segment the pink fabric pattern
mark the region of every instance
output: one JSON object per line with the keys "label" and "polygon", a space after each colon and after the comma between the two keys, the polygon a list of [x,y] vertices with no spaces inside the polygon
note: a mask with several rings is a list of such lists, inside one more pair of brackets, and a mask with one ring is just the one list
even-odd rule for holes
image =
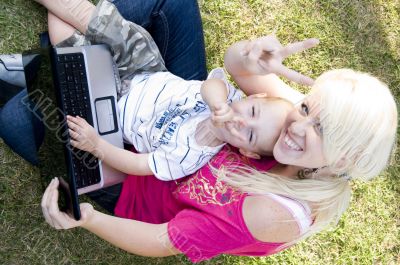
{"label": "pink fabric pattern", "polygon": [[175,182],[164,182],[157,179],[153,176],[130,176],[125,180],[121,194],[115,210],[116,216],[154,223],[163,223],[168,222],[168,235],[173,245],[183,253],[193,262],[197,262],[209,259],[220,254],[244,255],[249,256],[265,256],[275,253],[282,243],[267,243],[256,240],[250,233],[244,221],[242,213],[242,207],[244,199],[248,195],[219,181],[212,173],[213,168],[217,169],[223,167],[232,169],[238,166],[250,165],[259,170],[266,171],[278,163],[274,159],[266,158],[259,160],[248,159],[240,154],[237,149],[226,145],[219,153],[210,160],[209,164],[190,176]]}

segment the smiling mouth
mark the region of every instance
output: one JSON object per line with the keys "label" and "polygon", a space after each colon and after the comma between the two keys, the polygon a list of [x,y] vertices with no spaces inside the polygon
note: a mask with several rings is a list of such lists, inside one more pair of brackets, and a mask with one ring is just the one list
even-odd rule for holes
{"label": "smiling mouth", "polygon": [[289,149],[297,151],[303,151],[303,149],[296,143],[291,139],[287,133],[287,131],[284,137],[284,142]]}

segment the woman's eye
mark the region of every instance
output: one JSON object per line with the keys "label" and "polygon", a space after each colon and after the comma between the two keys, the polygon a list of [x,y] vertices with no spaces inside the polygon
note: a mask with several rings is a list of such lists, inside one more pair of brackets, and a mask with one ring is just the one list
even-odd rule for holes
{"label": "woman's eye", "polygon": [[253,105],[252,107],[252,117],[254,117],[255,113],[255,109]]}
{"label": "woman's eye", "polygon": [[249,139],[249,143],[251,143],[253,136],[253,132],[251,129]]}
{"label": "woman's eye", "polygon": [[309,114],[309,110],[307,105],[304,103],[302,103],[301,106],[301,110],[303,114],[308,115]]}

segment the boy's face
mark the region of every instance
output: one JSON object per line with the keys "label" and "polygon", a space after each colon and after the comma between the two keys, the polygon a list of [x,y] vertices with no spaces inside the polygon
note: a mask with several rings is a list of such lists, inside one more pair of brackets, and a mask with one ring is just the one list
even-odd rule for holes
{"label": "boy's face", "polygon": [[227,131],[225,137],[226,142],[238,148],[242,154],[252,158],[258,158],[262,155],[272,154],[274,146],[279,136],[287,115],[294,107],[286,101],[279,99],[269,99],[257,97],[248,97],[240,101],[234,102],[229,106],[234,110],[235,114],[242,117],[244,121],[243,125],[235,122],[234,126],[241,136],[242,136],[243,140]]}

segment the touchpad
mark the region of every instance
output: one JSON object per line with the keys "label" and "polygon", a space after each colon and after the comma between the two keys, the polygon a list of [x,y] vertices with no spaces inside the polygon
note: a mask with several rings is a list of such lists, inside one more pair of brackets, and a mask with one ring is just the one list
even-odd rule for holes
{"label": "touchpad", "polygon": [[115,132],[118,130],[117,127],[117,121],[114,97],[103,97],[105,98],[100,98],[95,100],[96,118],[97,116],[98,131],[100,135],[103,135]]}

